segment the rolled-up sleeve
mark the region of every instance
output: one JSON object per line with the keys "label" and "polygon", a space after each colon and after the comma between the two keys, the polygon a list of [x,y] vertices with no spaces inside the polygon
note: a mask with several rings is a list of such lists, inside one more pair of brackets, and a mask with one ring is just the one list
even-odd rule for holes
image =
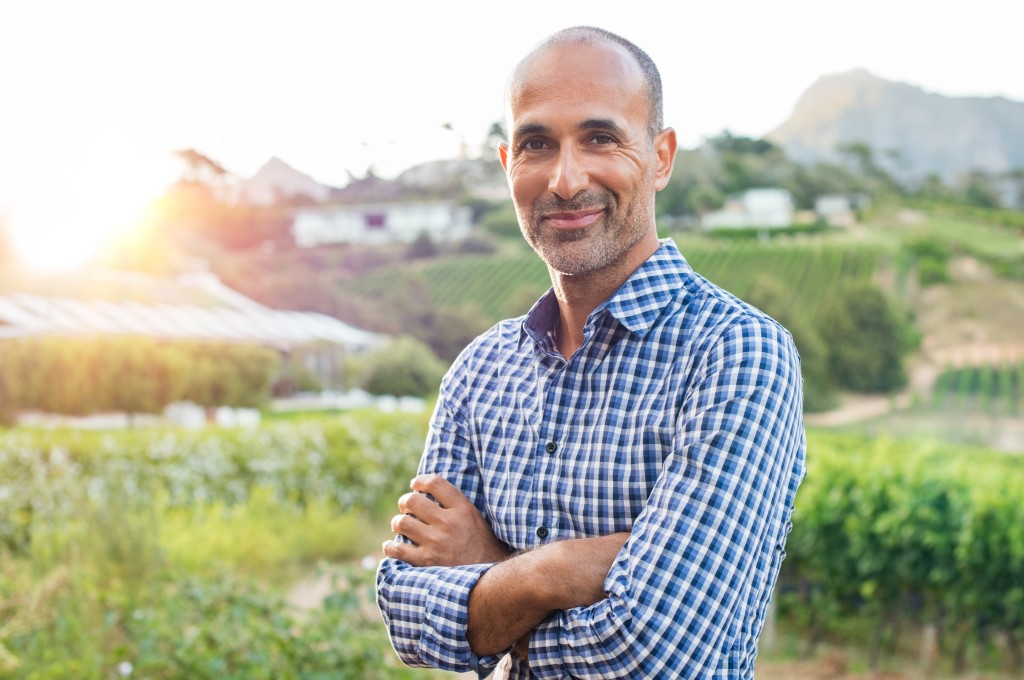
{"label": "rolled-up sleeve", "polygon": [[531,635],[529,661],[532,674],[540,678],[690,677],[711,678],[752,678],[757,638],[782,560],[795,491],[804,474],[804,437],[799,359],[789,334],[772,320],[750,314],[733,320],[707,348],[678,414],[676,440],[646,504],[605,581],[606,599],[592,606],[555,613]]}
{"label": "rolled-up sleeve", "polygon": [[[428,667],[457,672],[476,671],[483,677],[496,667],[499,656],[479,658],[472,652],[466,636],[469,593],[490,564],[482,564],[453,567],[414,567],[402,561],[388,558],[381,561],[376,580],[377,602],[388,630],[393,647],[404,663],[414,667]],[[483,510],[480,474],[464,431],[465,415],[449,395],[458,394],[459,368],[457,364],[445,377],[432,418],[419,473],[436,473],[448,480],[479,508]],[[395,540],[407,541],[402,535]]]}
{"label": "rolled-up sleeve", "polygon": [[490,566],[485,564],[456,567],[438,567],[416,568],[397,560],[388,559],[381,563],[377,579],[378,603],[396,652],[407,665],[455,671],[481,670],[481,661],[473,654],[466,637],[469,593],[479,578]]}

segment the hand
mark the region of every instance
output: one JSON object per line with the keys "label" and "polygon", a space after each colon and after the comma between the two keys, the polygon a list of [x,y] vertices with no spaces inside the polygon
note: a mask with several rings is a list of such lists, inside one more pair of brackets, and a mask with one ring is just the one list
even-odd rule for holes
{"label": "hand", "polygon": [[[477,508],[456,487],[439,475],[420,475],[411,482],[413,492],[403,495],[397,504],[403,514],[397,515],[391,521],[392,530],[410,540],[411,544],[388,540],[382,545],[385,556],[404,561],[414,566],[453,566],[497,562],[507,559],[510,554],[508,547],[497,539]],[[436,500],[431,500],[426,494],[430,494]]]}

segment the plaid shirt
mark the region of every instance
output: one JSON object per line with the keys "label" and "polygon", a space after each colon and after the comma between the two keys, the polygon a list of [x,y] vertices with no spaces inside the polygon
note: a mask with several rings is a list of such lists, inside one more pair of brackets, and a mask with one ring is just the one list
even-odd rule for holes
{"label": "plaid shirt", "polygon": [[[512,658],[512,678],[752,678],[758,638],[782,560],[795,494],[806,469],[799,359],[790,335],[778,323],[694,273],[672,241],[664,241],[658,251],[586,320],[584,344],[567,362],[556,349],[553,332],[559,313],[551,291],[524,318],[501,322],[478,338],[461,354],[443,381],[419,471],[442,474],[475,503],[499,539],[522,551],[556,540],[632,532],[604,582],[608,598],[593,605],[554,613],[531,633],[529,665]],[[387,558],[378,571],[378,601],[397,653],[408,665],[487,673],[500,661],[498,656],[476,658],[466,640],[469,591],[490,565],[418,568]]]}

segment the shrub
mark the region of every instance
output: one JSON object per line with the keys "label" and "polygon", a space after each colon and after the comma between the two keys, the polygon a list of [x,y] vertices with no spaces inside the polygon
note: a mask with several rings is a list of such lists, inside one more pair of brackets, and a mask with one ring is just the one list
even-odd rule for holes
{"label": "shrub", "polygon": [[36,337],[0,341],[0,368],[8,395],[6,402],[11,409],[36,409],[48,412],[75,415],[107,411],[121,411],[129,413],[158,413],[168,404],[185,399],[207,406],[255,407],[261,405],[268,395],[270,381],[279,361],[276,351],[258,346],[192,342],[167,342],[146,337],[98,336],[90,338]]}
{"label": "shrub", "polygon": [[839,293],[821,313],[819,327],[823,339],[828,348],[829,371],[838,386],[860,392],[887,392],[903,386],[906,382],[906,375],[901,362],[907,336],[903,328],[904,322],[899,318],[883,292],[875,286],[868,284],[850,288]]}
{"label": "shrub", "polygon": [[437,391],[446,367],[433,353],[428,346],[419,341],[409,337],[402,337],[377,350],[368,356],[363,366],[362,387],[372,394],[385,395],[426,397]]}

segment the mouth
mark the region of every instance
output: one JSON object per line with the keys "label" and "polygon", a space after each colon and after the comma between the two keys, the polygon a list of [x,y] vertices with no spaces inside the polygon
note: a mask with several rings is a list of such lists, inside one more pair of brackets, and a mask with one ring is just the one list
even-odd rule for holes
{"label": "mouth", "polygon": [[566,230],[580,229],[588,226],[594,223],[604,214],[605,209],[602,207],[571,211],[563,211],[546,214],[543,218],[557,229]]}

